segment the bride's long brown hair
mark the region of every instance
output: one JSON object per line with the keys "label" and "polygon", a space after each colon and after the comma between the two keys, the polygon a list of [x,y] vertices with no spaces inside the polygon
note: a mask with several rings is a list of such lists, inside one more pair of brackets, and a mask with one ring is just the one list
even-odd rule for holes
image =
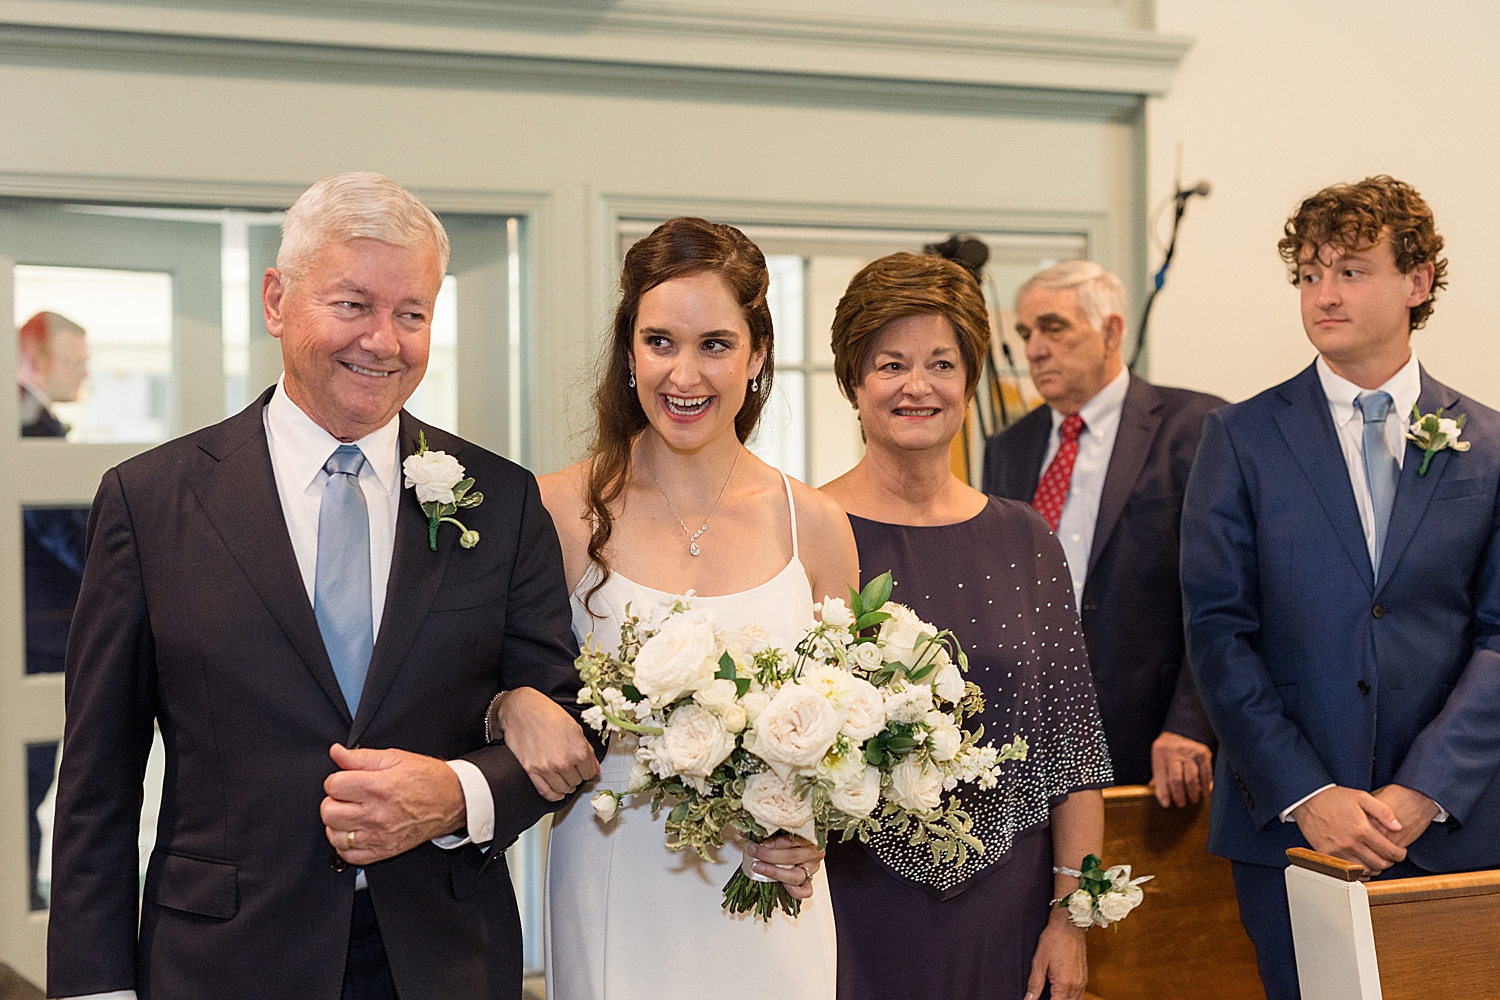
{"label": "bride's long brown hair", "polygon": [[608,578],[611,570],[603,553],[613,533],[612,507],[628,483],[632,443],[649,422],[631,382],[630,359],[640,300],[647,291],[670,280],[707,272],[718,274],[742,308],[750,332],[752,357],[757,350],[766,352],[757,392],[748,391],[735,419],[736,435],[743,444],[753,433],[771,390],[774,375],[772,318],[767,304],[768,272],[763,252],[738,229],[689,216],[668,220],[627,251],[621,273],[621,299],[614,318],[611,341],[594,396],[595,429],[589,452],[591,460],[587,488],[587,511],[593,525],[587,555],[600,570],[599,579],[587,592],[590,599]]}

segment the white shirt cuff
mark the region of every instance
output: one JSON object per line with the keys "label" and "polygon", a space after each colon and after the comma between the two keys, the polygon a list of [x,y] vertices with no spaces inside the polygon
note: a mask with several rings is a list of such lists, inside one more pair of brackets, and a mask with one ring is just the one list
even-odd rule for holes
{"label": "white shirt cuff", "polygon": [[1450,817],[1446,809],[1439,803],[1435,800],[1432,800],[1437,807],[1438,811],[1432,822],[1435,823],[1444,823],[1448,821]]}
{"label": "white shirt cuff", "polygon": [[1295,821],[1291,814],[1302,805],[1317,795],[1331,788],[1338,787],[1333,783],[1329,783],[1319,788],[1312,793],[1295,802],[1280,813],[1280,818],[1282,823],[1294,823]]}
{"label": "white shirt cuff", "polygon": [[64,998],[64,1000],[137,1000],[136,990],[120,990],[104,993],[100,993],[83,996]]}
{"label": "white shirt cuff", "polygon": [[471,762],[460,758],[446,762],[458,777],[464,794],[467,818],[467,835],[450,834],[431,840],[434,845],[443,849],[453,849],[469,843],[486,844],[493,840],[494,808],[492,792],[481,770]]}

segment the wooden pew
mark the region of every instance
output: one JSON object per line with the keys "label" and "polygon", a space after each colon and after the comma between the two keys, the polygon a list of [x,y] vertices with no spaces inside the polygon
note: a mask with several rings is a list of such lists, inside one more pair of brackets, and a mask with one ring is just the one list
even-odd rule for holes
{"label": "wooden pew", "polygon": [[1147,786],[1123,786],[1105,790],[1105,864],[1131,863],[1134,876],[1155,875],[1144,887],[1144,904],[1114,929],[1089,931],[1089,994],[1097,1000],[1174,1000],[1203,997],[1218,1000],[1264,1000],[1252,945],[1239,920],[1228,860],[1206,853],[1209,811],[1207,801],[1182,809],[1162,809]]}
{"label": "wooden pew", "polygon": [[1288,851],[1287,885],[1303,1000],[1446,1000],[1500,1000],[1500,981],[1491,964],[1500,948],[1500,870],[1362,882],[1363,866],[1298,847]]}

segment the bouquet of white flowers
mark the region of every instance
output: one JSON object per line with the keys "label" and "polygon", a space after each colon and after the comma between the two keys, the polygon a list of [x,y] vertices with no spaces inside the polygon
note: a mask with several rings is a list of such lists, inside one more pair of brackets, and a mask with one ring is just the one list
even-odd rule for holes
{"label": "bouquet of white flowers", "polygon": [[1056,901],[1053,905],[1067,910],[1072,923],[1081,928],[1093,926],[1108,927],[1124,919],[1144,899],[1141,884],[1155,877],[1151,875],[1131,879],[1131,865],[1118,865],[1105,869],[1099,856],[1090,854],[1084,858],[1082,871],[1063,868],[1053,868],[1055,873],[1071,875],[1080,878],[1080,888]]}
{"label": "bouquet of white flowers", "polygon": [[[627,793],[597,792],[591,802],[602,821],[611,821],[625,795],[650,796],[653,810],[674,799],[665,824],[671,849],[692,848],[706,858],[721,845],[727,828],[757,843],[783,830],[824,846],[831,831],[864,841],[884,827],[931,846],[935,861],[964,863],[968,850],[984,851],[957,797],[943,797],[963,781],[992,789],[1004,761],[1025,759],[1027,743],[1019,737],[999,748],[979,745],[983,729],[964,730],[963,720],[984,710],[979,687],[962,679],[968,661],[951,634],[922,621],[907,607],[889,601],[893,581],[887,572],[845,600],[831,599],[818,606],[821,620],[788,655],[755,627],[721,632],[708,610],[693,606],[692,595],[666,600],[643,620],[626,609],[619,650],[601,650],[589,636],[577,663],[584,685],[579,696],[585,722],[602,733],[639,736]],[[724,908],[769,919],[778,908],[795,915],[801,906],[780,883],[747,874],[742,866],[724,887]]]}

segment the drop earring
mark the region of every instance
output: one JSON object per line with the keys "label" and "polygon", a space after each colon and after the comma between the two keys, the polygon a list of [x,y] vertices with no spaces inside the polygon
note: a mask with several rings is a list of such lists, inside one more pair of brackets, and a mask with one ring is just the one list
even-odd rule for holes
{"label": "drop earring", "polygon": [[753,393],[759,393],[760,389],[760,385],[759,374],[750,382],[750,391]]}
{"label": "drop earring", "polygon": [[629,375],[628,384],[630,388],[636,388],[636,379],[635,374],[632,370]]}

